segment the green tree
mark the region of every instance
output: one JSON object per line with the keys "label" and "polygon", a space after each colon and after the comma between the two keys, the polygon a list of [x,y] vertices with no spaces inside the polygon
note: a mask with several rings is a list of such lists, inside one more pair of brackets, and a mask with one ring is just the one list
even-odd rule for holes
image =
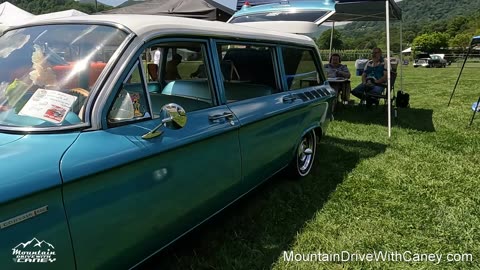
{"label": "green tree", "polygon": [[[331,29],[323,32],[320,36],[317,41],[317,45],[322,49],[329,49],[330,47],[330,42],[332,30]],[[342,36],[338,30],[334,29],[333,31],[332,48],[337,50],[342,49],[343,49],[343,45]]]}
{"label": "green tree", "polygon": [[448,42],[449,38],[448,34],[435,32],[436,33],[433,33],[423,34],[417,37],[413,40],[412,46],[416,51],[421,50],[419,51],[433,52],[437,51],[441,48],[444,47],[448,47]]}
{"label": "green tree", "polygon": [[[96,13],[97,11],[94,4],[80,4],[79,2],[72,0],[12,0],[11,3],[31,13],[36,15],[54,12],[66,10],[71,9],[75,9],[84,12],[88,14]],[[105,10],[111,9],[112,7],[104,5],[98,2],[98,12]],[[0,3],[7,2],[1,0]]]}
{"label": "green tree", "polygon": [[447,22],[444,20],[436,20],[438,21],[434,21],[427,24],[424,24],[422,32],[425,33],[440,32],[438,33],[446,32],[447,28]]}
{"label": "green tree", "polygon": [[466,29],[468,21],[466,17],[462,16],[461,16],[453,18],[450,22],[449,20],[447,27],[447,33],[452,37],[454,37],[458,34],[456,33],[462,32]]}
{"label": "green tree", "polygon": [[452,47],[460,48],[464,49],[468,47],[470,44],[472,37],[472,35],[467,33],[462,33],[458,34],[449,41],[449,46]]}

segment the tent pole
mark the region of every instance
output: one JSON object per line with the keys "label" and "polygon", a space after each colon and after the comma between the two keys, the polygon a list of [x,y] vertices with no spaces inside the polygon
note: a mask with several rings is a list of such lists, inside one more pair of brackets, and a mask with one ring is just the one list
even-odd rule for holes
{"label": "tent pole", "polygon": [[[401,20],[400,23],[400,64],[400,89],[403,90],[403,52],[402,54],[403,48],[403,20]],[[395,93],[394,94],[395,96]]]}
{"label": "tent pole", "polygon": [[389,13],[389,0],[385,0],[386,6],[386,30],[387,52],[387,87],[388,117],[388,136],[390,139],[391,135],[391,90],[391,76],[390,49],[390,42]]}
{"label": "tent pole", "polygon": [[332,55],[333,43],[333,35],[335,26],[335,22],[332,22],[331,36],[330,39],[330,45],[329,60],[331,56]]}
{"label": "tent pole", "polygon": [[471,51],[473,44],[473,39],[469,47],[469,49],[465,57],[462,67],[458,76],[454,87],[450,98],[448,103],[447,107],[449,106],[453,97],[457,86],[462,73],[468,57]]}

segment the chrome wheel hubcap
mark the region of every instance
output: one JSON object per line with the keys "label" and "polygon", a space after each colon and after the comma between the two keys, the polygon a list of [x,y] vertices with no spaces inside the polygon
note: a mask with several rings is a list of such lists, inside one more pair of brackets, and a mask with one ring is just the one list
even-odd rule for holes
{"label": "chrome wheel hubcap", "polygon": [[305,174],[309,171],[313,161],[313,158],[315,146],[315,136],[313,132],[308,133],[310,134],[305,135],[305,136],[300,144],[298,148],[297,159],[297,163],[299,171],[301,174]]}

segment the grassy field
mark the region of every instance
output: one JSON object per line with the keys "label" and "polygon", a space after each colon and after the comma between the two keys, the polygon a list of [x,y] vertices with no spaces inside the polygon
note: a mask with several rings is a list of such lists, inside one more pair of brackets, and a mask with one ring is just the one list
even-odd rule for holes
{"label": "grassy field", "polygon": [[[456,64],[443,69],[414,68],[410,65],[404,68],[403,88],[399,77],[395,89],[402,88],[411,95],[411,108],[398,110],[398,119],[393,122],[392,138],[387,138],[386,113],[383,106],[368,109],[354,106],[339,111],[319,147],[313,174],[300,182],[277,176],[215,218],[155,257],[145,265],[145,269],[480,269],[480,116],[468,127],[472,113],[471,106],[480,94],[480,67],[466,67],[451,106],[447,107],[448,99],[460,69]],[[331,254],[329,263],[324,256],[314,261],[288,261],[288,254]],[[361,261],[362,255],[389,251],[386,261]],[[426,253],[442,257],[433,261],[414,261],[417,254],[422,254],[420,259],[426,259]],[[359,83],[359,77],[354,77],[352,87]],[[451,263],[448,259],[464,260]],[[463,257],[448,254],[468,254]],[[405,255],[404,259],[413,261],[402,261],[400,255]],[[352,71],[353,63],[347,63]]]}

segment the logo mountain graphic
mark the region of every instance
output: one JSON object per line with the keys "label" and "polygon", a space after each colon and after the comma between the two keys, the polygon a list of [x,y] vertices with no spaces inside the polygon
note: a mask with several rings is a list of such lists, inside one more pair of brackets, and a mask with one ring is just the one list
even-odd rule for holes
{"label": "logo mountain graphic", "polygon": [[14,247],[12,250],[13,261],[17,263],[51,263],[56,261],[56,254],[55,249],[53,245],[43,240],[41,241],[34,237],[33,239],[24,243],[21,243]]}
{"label": "logo mountain graphic", "polygon": [[[40,241],[34,237],[33,239],[25,243],[21,243],[14,247],[14,249],[18,249],[19,247],[23,248],[23,249],[31,246],[32,247],[41,247],[39,248],[45,247],[49,247],[53,249],[54,249],[54,246],[49,243],[45,241],[44,240]],[[44,244],[43,246],[41,245]]]}

